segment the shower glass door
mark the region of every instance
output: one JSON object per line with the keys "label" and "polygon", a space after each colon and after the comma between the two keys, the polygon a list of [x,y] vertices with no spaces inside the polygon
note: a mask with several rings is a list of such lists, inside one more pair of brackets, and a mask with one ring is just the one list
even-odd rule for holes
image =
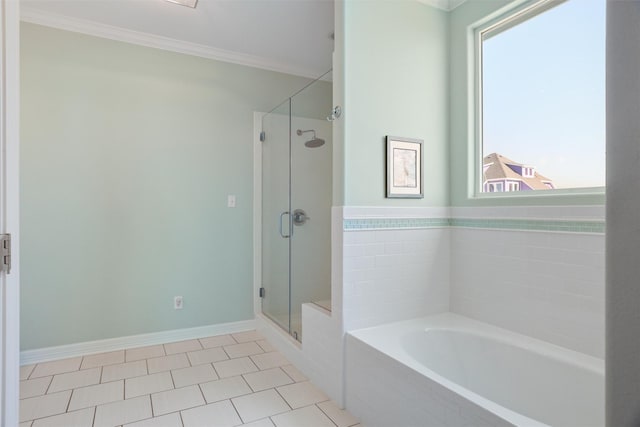
{"label": "shower glass door", "polygon": [[263,116],[262,123],[262,249],[262,312],[296,339],[302,340],[302,305],[308,303],[313,303],[330,311],[331,243],[332,163],[332,123],[326,119],[327,112],[331,112],[332,92],[331,82],[317,80],[310,83],[272,111]]}
{"label": "shower glass door", "polygon": [[291,301],[290,296],[290,249],[292,225],[290,221],[290,144],[291,102],[289,99],[263,117],[262,128],[264,139],[262,143],[262,286],[264,290],[262,301],[262,313],[291,333],[290,316]]}

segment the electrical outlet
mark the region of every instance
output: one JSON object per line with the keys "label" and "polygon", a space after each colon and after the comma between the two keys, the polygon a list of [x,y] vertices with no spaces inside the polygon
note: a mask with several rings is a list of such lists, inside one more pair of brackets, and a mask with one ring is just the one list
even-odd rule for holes
{"label": "electrical outlet", "polygon": [[175,296],[174,299],[174,309],[178,310],[183,308],[183,297],[181,296]]}
{"label": "electrical outlet", "polygon": [[227,207],[231,208],[235,208],[236,206],[236,196],[234,195],[228,195],[227,200]]}

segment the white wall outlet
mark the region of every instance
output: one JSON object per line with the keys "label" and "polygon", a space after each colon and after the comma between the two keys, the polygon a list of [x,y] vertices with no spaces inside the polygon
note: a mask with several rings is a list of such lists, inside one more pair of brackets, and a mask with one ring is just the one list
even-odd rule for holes
{"label": "white wall outlet", "polygon": [[183,297],[181,296],[175,296],[174,299],[174,309],[178,310],[183,308]]}
{"label": "white wall outlet", "polygon": [[236,196],[234,195],[228,195],[227,200],[227,207],[231,208],[235,208],[236,206]]}

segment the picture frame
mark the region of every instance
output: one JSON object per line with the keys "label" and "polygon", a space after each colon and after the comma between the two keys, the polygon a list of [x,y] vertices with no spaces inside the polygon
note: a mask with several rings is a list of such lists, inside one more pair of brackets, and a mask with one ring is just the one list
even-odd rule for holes
{"label": "picture frame", "polygon": [[386,136],[386,198],[423,198],[423,157],[422,152],[423,140],[410,138],[390,136]]}

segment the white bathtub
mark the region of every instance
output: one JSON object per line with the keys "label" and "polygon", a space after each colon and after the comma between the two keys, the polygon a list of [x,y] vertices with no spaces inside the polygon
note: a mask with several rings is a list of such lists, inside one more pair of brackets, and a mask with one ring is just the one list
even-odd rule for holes
{"label": "white bathtub", "polygon": [[429,426],[496,425],[580,427],[604,425],[604,361],[454,314],[446,313],[439,315],[355,331],[347,335],[346,406],[368,426]]}

